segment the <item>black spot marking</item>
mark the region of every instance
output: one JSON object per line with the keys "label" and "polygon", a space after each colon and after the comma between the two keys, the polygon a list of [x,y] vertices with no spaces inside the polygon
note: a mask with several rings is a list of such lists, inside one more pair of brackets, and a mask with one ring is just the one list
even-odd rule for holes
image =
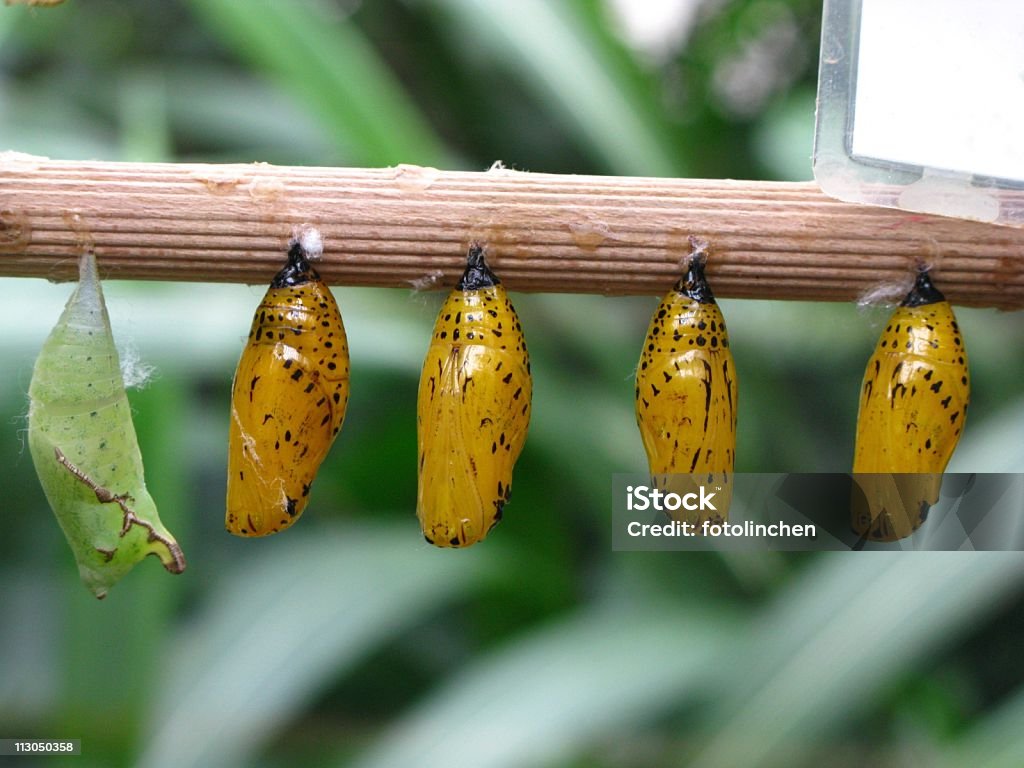
{"label": "black spot marking", "polygon": [[702,361],[705,373],[702,383],[705,388],[705,413],[703,427],[704,431],[707,431],[710,412],[711,394],[711,387],[712,373],[710,365],[707,361]]}

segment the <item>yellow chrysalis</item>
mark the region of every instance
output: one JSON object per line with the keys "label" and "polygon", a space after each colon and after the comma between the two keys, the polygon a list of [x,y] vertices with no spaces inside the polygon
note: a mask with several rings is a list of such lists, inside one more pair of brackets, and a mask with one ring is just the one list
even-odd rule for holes
{"label": "yellow chrysalis", "polygon": [[530,364],[519,320],[502,284],[485,263],[483,247],[475,243],[469,249],[465,273],[440,310],[420,378],[417,413],[419,458],[417,512],[426,541],[440,547],[463,547],[482,540],[501,517],[503,508],[510,497],[513,468],[525,442],[530,416],[532,389]]}
{"label": "yellow chrysalis", "polygon": [[735,452],[738,386],[725,321],[705,277],[706,252],[703,245],[694,239],[695,250],[689,260],[688,271],[666,295],[652,317],[636,374],[635,402],[637,422],[648,459],[649,469],[661,489],[682,495],[696,491],[699,484],[716,488],[715,510],[679,511],[670,515],[681,522],[697,525],[725,520],[731,499]]}
{"label": "yellow chrysalis", "polygon": [[308,261],[323,251],[319,231],[308,229],[290,242],[287,265],[276,275],[255,314],[247,344],[242,353],[233,381],[228,463],[226,529],[238,536],[260,536],[278,532],[292,525],[305,508],[316,473],[341,428],[349,396],[349,359],[346,335],[339,310],[331,292]]}
{"label": "yellow chrysalis", "polygon": [[908,536],[923,523],[930,508],[938,499],[942,475],[961,436],[970,396],[967,354],[951,305],[932,284],[926,271],[919,272],[915,284],[891,318],[868,362],[861,390],[853,470],[860,492],[853,493],[852,520],[854,530],[867,540],[892,541]]}

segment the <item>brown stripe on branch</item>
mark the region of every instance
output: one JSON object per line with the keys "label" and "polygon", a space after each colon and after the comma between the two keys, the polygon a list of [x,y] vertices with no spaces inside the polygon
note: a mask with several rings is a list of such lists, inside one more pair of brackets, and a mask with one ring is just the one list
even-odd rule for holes
{"label": "brown stripe on branch", "polygon": [[692,234],[710,242],[708,276],[717,296],[774,299],[851,300],[884,283],[909,282],[918,262],[932,264],[936,283],[953,303],[1006,308],[1024,307],[1024,230],[841,203],[824,196],[814,183],[796,183],[554,175],[510,171],[448,172],[411,166],[377,169],[53,161],[14,153],[0,153],[0,274],[73,280],[82,247],[94,248],[106,278],[265,283],[279,270],[293,225],[313,223],[324,233],[325,253],[317,268],[332,285],[409,287],[414,284],[453,286],[464,268],[466,247],[471,240],[487,242],[491,264],[511,290],[611,294],[661,294],[676,280]]}

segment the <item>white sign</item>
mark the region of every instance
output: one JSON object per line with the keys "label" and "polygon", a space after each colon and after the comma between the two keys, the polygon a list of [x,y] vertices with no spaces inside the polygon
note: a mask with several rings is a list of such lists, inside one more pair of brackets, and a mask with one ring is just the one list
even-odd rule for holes
{"label": "white sign", "polygon": [[889,205],[912,210],[1024,226],[1024,39],[1024,1],[1003,0],[826,0],[823,27],[814,174],[826,193],[847,201]]}

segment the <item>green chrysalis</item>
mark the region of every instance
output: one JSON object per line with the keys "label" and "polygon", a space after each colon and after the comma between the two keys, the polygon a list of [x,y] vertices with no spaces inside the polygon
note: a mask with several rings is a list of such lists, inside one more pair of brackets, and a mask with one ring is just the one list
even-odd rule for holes
{"label": "green chrysalis", "polygon": [[42,488],[74,553],[83,582],[99,599],[145,555],[157,555],[169,572],[181,573],[186,564],[179,545],[161,522],[154,503],[145,486],[142,461],[93,253],[85,253],[80,260],[80,281],[37,358],[29,390],[29,447]]}

